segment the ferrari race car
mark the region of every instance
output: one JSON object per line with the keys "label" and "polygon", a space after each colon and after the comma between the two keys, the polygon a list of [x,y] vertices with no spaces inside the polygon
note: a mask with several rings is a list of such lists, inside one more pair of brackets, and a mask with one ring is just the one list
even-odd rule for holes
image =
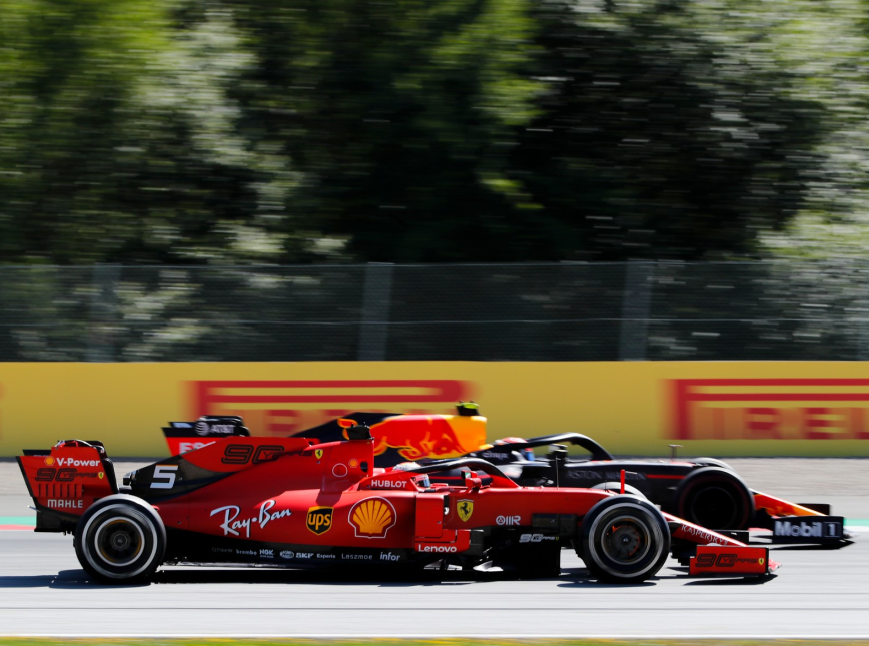
{"label": "ferrari race car", "polygon": [[[598,443],[585,435],[569,433],[527,439],[509,438],[494,446],[485,444],[487,419],[480,415],[477,404],[459,402],[457,415],[408,415],[384,413],[354,413],[300,433],[324,441],[341,439],[344,432],[341,419],[368,425],[374,438],[374,466],[389,467],[404,461],[423,461],[464,456],[483,459],[500,466],[504,473],[521,485],[596,488],[620,490],[623,471],[625,492],[645,497],[668,512],[702,526],[722,530],[770,529],[772,541],[832,545],[840,545],[852,538],[844,529],[844,517],[830,515],[830,506],[825,504],[797,504],[751,489],[728,464],[713,458],[669,460],[616,459]],[[221,436],[200,420],[198,429],[193,423],[174,423],[163,431],[173,455]],[[462,478],[461,472],[444,472],[437,474],[437,482],[450,482]],[[565,445],[576,447],[584,453],[571,456]],[[534,448],[549,447],[549,453],[535,455]]]}
{"label": "ferrari race car", "polygon": [[[693,574],[766,575],[776,569],[765,547],[754,547],[663,513],[646,500],[598,489],[524,488],[505,476],[499,468],[481,459],[463,458],[429,465],[386,470],[374,467],[374,441],[367,426],[346,422],[347,440],[322,443],[303,438],[263,438],[246,435],[240,417],[215,417],[199,420],[217,435],[210,443],[127,474],[119,490],[106,450],[99,442],[62,441],[50,450],[29,450],[17,459],[37,510],[37,532],[73,532],[76,555],[85,571],[95,580],[116,584],[147,579],[162,564],[203,564],[314,568],[366,568],[375,575],[385,568],[483,568],[495,566],[537,576],[559,574],[561,546],[571,545],[584,561],[591,576],[605,582],[639,582],[656,575],[674,548]],[[465,469],[461,483],[432,485],[428,477],[444,470]]]}

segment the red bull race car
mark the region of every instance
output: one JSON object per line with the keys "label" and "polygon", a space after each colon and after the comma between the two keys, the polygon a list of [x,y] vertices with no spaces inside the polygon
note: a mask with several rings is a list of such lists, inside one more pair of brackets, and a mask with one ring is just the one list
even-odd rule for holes
{"label": "red bull race car", "polygon": [[[37,512],[36,532],[73,532],[77,558],[90,577],[104,583],[124,583],[148,579],[162,564],[195,564],[299,568],[360,568],[377,574],[391,568],[484,568],[496,566],[530,575],[558,575],[562,546],[574,548],[595,580],[626,583],[653,578],[675,549],[692,575],[766,576],[777,568],[765,547],[754,547],[659,511],[646,500],[599,489],[523,488],[487,460],[462,458],[421,466],[385,470],[374,466],[377,442],[366,425],[345,422],[347,439],[329,442],[300,438],[251,438],[238,417],[213,417],[200,419],[200,435],[209,443],[129,473],[119,489],[111,460],[100,442],[62,441],[49,450],[29,450],[17,459]],[[431,483],[429,475],[462,469],[462,481],[454,484]]]}
{"label": "red bull race car", "polygon": [[[467,455],[485,459],[499,465],[504,473],[523,486],[587,487],[623,491],[648,499],[667,511],[701,525],[721,530],[745,530],[756,528],[771,530],[769,538],[775,542],[833,545],[847,543],[852,537],[844,528],[844,517],[830,515],[830,505],[819,503],[794,503],[751,489],[728,463],[712,458],[677,459],[674,454],[672,460],[616,459],[591,438],[577,433],[567,433],[527,439],[507,438],[496,445],[487,445]],[[571,455],[567,446],[579,447],[586,455]],[[545,446],[545,453],[537,455],[534,450]]]}
{"label": "red bull race car", "polygon": [[[424,461],[464,456],[486,460],[500,466],[504,473],[523,486],[549,486],[595,488],[626,491],[646,498],[666,511],[701,526],[722,530],[769,529],[771,541],[829,545],[844,545],[852,538],[844,528],[844,517],[831,515],[830,505],[817,503],[797,504],[751,489],[735,471],[723,461],[712,458],[674,459],[669,460],[617,459],[592,438],[576,433],[549,435],[530,439],[508,438],[493,446],[486,443],[486,418],[480,415],[477,404],[460,402],[456,415],[408,415],[384,413],[355,413],[302,432],[306,436],[324,441],[340,439],[345,431],[341,419],[368,425],[374,438],[374,464],[378,467],[389,467],[405,461]],[[199,430],[195,431],[194,424],[175,424],[163,430],[174,455],[186,448],[203,444],[219,434],[209,432],[201,421]],[[439,482],[458,481],[462,473],[443,471],[436,476]],[[546,447],[547,451],[536,455],[535,450]]]}

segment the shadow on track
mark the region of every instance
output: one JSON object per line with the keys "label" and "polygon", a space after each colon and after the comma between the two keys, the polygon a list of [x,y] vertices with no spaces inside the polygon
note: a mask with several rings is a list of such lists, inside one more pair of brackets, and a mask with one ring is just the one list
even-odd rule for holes
{"label": "shadow on track", "polygon": [[[740,576],[718,575],[710,575],[703,578],[685,581],[684,586],[728,586],[732,585],[751,586],[762,585],[777,578],[777,573],[769,573],[769,574],[758,576]],[[682,578],[688,574],[689,568],[682,566],[671,566],[669,569],[679,573],[679,574],[661,578]]]}
{"label": "shadow on track", "polygon": [[711,578],[699,580],[694,580],[685,582],[684,586],[729,586],[733,585],[746,586],[755,586],[765,584],[777,578],[777,574],[773,573],[755,577],[717,578]]}
{"label": "shadow on track", "polygon": [[78,569],[74,570],[62,570],[56,575],[16,576],[0,576],[0,589],[15,589],[38,588],[42,587],[53,589],[111,589],[117,587],[135,588],[148,586],[147,583],[130,584],[123,586],[107,585],[90,581],[84,570]]}
{"label": "shadow on track", "polygon": [[388,587],[450,586],[513,580],[548,579],[553,577],[523,576],[511,572],[447,571],[428,571],[403,573],[327,571],[256,568],[228,568],[175,567],[156,571],[149,582],[129,584],[122,583],[111,585],[91,581],[83,569],[64,570],[55,575],[21,576],[0,576],[0,589],[37,588],[69,589],[74,588],[101,589],[119,589],[145,587],[152,585],[216,584],[281,584],[304,585],[334,585],[338,586],[375,584]]}
{"label": "shadow on track", "polygon": [[770,551],[825,551],[838,550],[853,544],[855,542],[851,540],[847,540],[836,544],[824,545],[774,545],[768,544],[763,546],[769,547]]}

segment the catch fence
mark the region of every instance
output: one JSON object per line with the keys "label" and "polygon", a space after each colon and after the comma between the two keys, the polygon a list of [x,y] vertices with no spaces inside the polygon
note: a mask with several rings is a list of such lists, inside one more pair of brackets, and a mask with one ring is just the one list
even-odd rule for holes
{"label": "catch fence", "polygon": [[0,266],[0,362],[356,361],[424,361],[863,360],[869,359],[869,264],[842,262],[679,263],[671,262],[405,265],[388,264],[276,266]]}

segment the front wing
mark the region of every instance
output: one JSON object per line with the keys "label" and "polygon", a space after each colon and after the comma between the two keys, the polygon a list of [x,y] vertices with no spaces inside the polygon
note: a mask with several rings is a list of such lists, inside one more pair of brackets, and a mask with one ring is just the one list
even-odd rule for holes
{"label": "front wing", "polygon": [[825,513],[811,507],[797,504],[757,491],[752,491],[757,511],[755,525],[772,531],[770,539],[772,543],[793,543],[827,545],[836,545],[854,538],[844,528],[845,517],[829,515],[829,506],[826,506]]}
{"label": "front wing", "polygon": [[713,575],[744,576],[761,576],[773,573],[780,567],[779,563],[770,560],[768,548],[764,547],[750,546],[745,543],[725,534],[712,531],[666,513],[663,514],[670,528],[672,540],[683,545],[690,545],[690,549],[679,557],[684,557],[683,564],[687,561],[690,575],[706,576]]}
{"label": "front wing", "polygon": [[689,574],[702,576],[717,575],[765,575],[773,572],[781,566],[777,563],[769,560],[768,548],[762,547],[710,545],[696,547],[696,555],[689,560]]}

